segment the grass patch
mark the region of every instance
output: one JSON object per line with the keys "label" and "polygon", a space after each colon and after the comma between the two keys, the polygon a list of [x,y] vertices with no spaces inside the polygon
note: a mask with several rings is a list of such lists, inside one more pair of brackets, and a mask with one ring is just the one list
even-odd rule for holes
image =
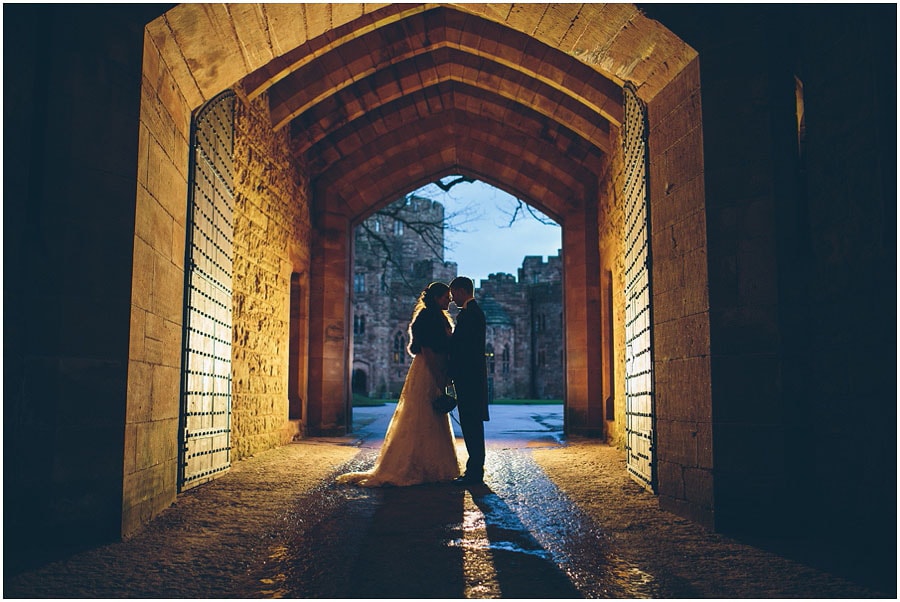
{"label": "grass patch", "polygon": [[358,394],[353,394],[353,407],[374,407],[383,406],[389,403],[396,403],[397,399],[374,399]]}
{"label": "grass patch", "polygon": [[563,401],[560,399],[549,399],[551,400],[543,399],[495,399],[491,401],[491,405],[562,405]]}
{"label": "grass patch", "polygon": [[[495,399],[491,401],[491,405],[562,405],[563,401],[559,399],[553,399],[549,400],[543,399]],[[353,407],[379,407],[388,404],[396,404],[398,399],[375,399],[354,393],[353,398]]]}

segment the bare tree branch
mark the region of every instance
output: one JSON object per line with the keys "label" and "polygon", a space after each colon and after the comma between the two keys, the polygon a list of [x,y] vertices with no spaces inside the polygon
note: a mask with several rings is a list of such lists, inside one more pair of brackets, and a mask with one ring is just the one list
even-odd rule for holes
{"label": "bare tree branch", "polygon": [[[381,286],[386,290],[390,283],[399,281],[413,293],[418,291],[421,283],[410,280],[415,276],[413,262],[432,259],[444,260],[444,232],[453,221],[453,214],[443,213],[442,219],[435,211],[411,209],[410,204],[418,195],[411,194],[384,207],[360,225],[359,233],[369,245],[367,250],[370,257],[379,261],[381,268]],[[376,228],[379,218],[384,218],[385,225],[411,230],[424,245],[426,253],[415,258],[405,257],[402,238],[396,236],[397,229],[390,233],[386,228]]]}
{"label": "bare tree branch", "polygon": [[[359,234],[368,243],[367,252],[379,261],[381,268],[381,285],[385,290],[389,285],[388,279],[399,280],[412,291],[417,291],[421,283],[413,283],[410,278],[415,276],[409,257],[404,257],[403,246],[397,237],[383,229],[374,227],[380,217],[388,224],[399,224],[415,233],[424,244],[429,256],[419,256],[418,260],[438,259],[443,261],[445,249],[453,247],[445,241],[445,232],[465,232],[464,226],[479,219],[477,209],[470,205],[459,211],[448,212],[440,194],[420,190],[382,208],[359,226]],[[515,197],[511,211],[498,206],[499,210],[510,218],[505,227],[512,227],[516,221],[530,217],[545,225],[559,225],[519,198]],[[410,209],[410,204],[416,198],[442,203],[445,209],[442,219],[437,218],[433,212]],[[445,194],[458,185],[478,182],[472,178],[460,175],[434,181],[434,185]]]}
{"label": "bare tree branch", "polygon": [[512,227],[517,220],[524,219],[528,216],[544,225],[553,226],[559,226],[556,222],[522,200],[516,197],[513,208],[510,210],[498,207],[500,211],[510,217],[505,227]]}
{"label": "bare tree branch", "polygon": [[434,181],[436,182],[432,183],[445,192],[449,192],[453,187],[459,184],[466,183],[474,183],[477,181],[469,177],[460,175],[446,183],[440,180]]}

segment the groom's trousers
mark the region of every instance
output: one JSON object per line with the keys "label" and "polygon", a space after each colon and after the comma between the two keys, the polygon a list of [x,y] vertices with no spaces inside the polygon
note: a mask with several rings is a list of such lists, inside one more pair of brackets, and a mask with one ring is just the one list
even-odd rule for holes
{"label": "groom's trousers", "polygon": [[484,422],[479,408],[473,408],[467,405],[462,401],[458,404],[460,424],[468,455],[465,474],[470,477],[483,477],[484,472],[485,452]]}

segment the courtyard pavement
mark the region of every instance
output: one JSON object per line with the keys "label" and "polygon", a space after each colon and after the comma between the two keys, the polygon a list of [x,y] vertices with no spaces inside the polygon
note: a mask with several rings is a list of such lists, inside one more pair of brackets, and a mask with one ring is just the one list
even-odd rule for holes
{"label": "courtyard pavement", "polygon": [[[346,437],[306,439],[235,463],[224,476],[181,494],[175,503],[129,540],[96,546],[14,574],[4,572],[4,598],[377,598],[381,599],[458,598],[896,598],[896,570],[890,564],[874,577],[850,569],[843,559],[870,556],[865,550],[804,549],[804,553],[785,553],[776,545],[751,544],[708,531],[691,522],[660,510],[657,499],[628,478],[622,451],[595,441],[562,437],[562,406],[491,406],[492,420],[486,424],[488,457],[484,487],[441,485],[370,489],[335,484],[334,477],[342,472],[367,469],[373,465],[394,405],[380,407],[354,409],[354,432]],[[464,442],[457,440],[459,458],[465,460]]]}
{"label": "courtyard pavement", "polygon": [[[490,420],[485,423],[485,436],[487,444],[497,446],[528,447],[559,444],[563,438],[563,404],[531,405],[517,405],[495,404],[490,406]],[[358,407],[353,409],[353,432],[347,439],[362,447],[375,448],[380,447],[396,404],[387,402],[384,406]],[[462,435],[458,421],[458,411],[454,410],[451,414],[451,423],[456,437],[461,439]]]}

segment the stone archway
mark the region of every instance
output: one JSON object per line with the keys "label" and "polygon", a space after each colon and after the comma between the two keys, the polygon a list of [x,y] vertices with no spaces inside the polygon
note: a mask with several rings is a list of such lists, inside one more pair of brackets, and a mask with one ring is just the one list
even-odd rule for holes
{"label": "stone archway", "polygon": [[[144,53],[137,221],[170,222],[173,233],[183,229],[190,114],[220,90],[237,86],[247,101],[266,104],[272,130],[289,142],[305,217],[312,239],[291,252],[290,271],[308,274],[309,382],[304,417],[313,433],[346,429],[350,397],[348,269],[351,225],[382,204],[450,172],[471,175],[521,197],[564,225],[567,429],[572,433],[603,434],[605,414],[603,374],[621,369],[622,360],[601,356],[601,273],[620,275],[622,209],[616,198],[623,172],[617,147],[622,117],[621,85],[629,81],[649,108],[654,276],[666,310],[658,313],[657,358],[662,363],[688,361],[701,415],[710,404],[702,359],[708,340],[705,270],[695,249],[705,249],[697,53],[631,5],[495,5],[489,4],[389,5],[376,9],[364,4],[219,5],[181,4],[147,26]],[[150,264],[155,287],[136,286],[132,301],[132,346],[158,345],[157,325],[178,329],[183,275],[182,251],[172,239],[147,245],[136,237],[135,278],[143,278]],[[124,532],[175,499],[163,473],[154,476],[161,487],[150,499],[129,492],[156,466],[169,464],[177,436],[170,421],[131,422],[125,455],[148,445],[159,455],[126,475]],[[711,434],[690,426],[698,421],[666,412],[668,373],[662,369],[659,423],[660,450],[668,437],[691,439],[697,450],[694,458],[660,455],[660,491],[685,499],[683,467],[703,468]],[[689,347],[680,335],[685,327],[702,335]],[[163,352],[178,355],[171,336],[162,342]],[[147,363],[146,357],[132,356],[130,364]],[[710,508],[711,500],[697,499],[697,507]]]}

